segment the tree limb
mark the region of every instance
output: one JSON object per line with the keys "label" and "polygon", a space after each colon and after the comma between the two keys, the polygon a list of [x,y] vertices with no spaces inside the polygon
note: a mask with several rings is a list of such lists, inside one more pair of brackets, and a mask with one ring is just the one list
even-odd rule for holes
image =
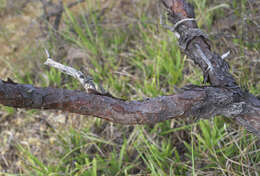
{"label": "tree limb", "polygon": [[125,101],[104,95],[99,95],[76,91],[53,88],[38,88],[31,85],[17,84],[9,80],[10,81],[0,81],[0,103],[4,105],[19,108],[53,109],[56,109],[84,115],[92,115],[112,122],[124,124],[147,124],[159,122],[174,118],[184,118],[188,117],[209,118],[218,115],[223,115],[227,117],[237,117],[236,119],[250,131],[259,136],[260,125],[259,124],[260,111],[259,100],[257,106],[253,104],[249,104],[245,101],[238,101],[237,95],[225,88],[213,87],[207,86],[203,87],[193,86],[187,86],[183,88],[181,93],[175,95],[152,98],[141,101]]}
{"label": "tree limb", "polygon": [[183,0],[161,0],[165,6],[168,14],[168,20],[173,23],[174,27],[173,29],[179,39],[180,46],[187,55],[202,69],[204,76],[204,81],[209,82],[212,86],[185,86],[178,94],[147,99],[142,101],[126,101],[113,97],[109,94],[96,91],[83,92],[53,88],[39,88],[31,85],[17,84],[10,80],[6,81],[0,81],[0,104],[13,107],[20,108],[53,109],[57,109],[85,115],[92,115],[112,122],[124,124],[144,124],[155,123],[174,118],[185,118],[189,117],[204,118],[214,117],[216,115],[222,115],[228,118],[232,118],[251,132],[260,137],[260,100],[249,93],[242,90],[236,83],[234,78],[229,72],[229,68],[228,63],[217,54],[211,51],[210,44],[206,36],[197,26],[195,20],[184,20],[195,18],[192,6]]}
{"label": "tree limb", "polygon": [[[243,91],[237,84],[234,78],[229,71],[229,66],[227,62],[223,59],[225,55],[223,57],[211,51],[210,43],[207,35],[202,32],[198,27],[194,20],[184,20],[187,19],[194,19],[195,17],[194,11],[192,5],[188,3],[184,0],[161,0],[165,7],[167,11],[167,15],[168,19],[171,23],[175,25],[173,29],[179,39],[179,45],[188,56],[200,67],[203,72],[204,78],[204,82],[209,82],[212,86],[217,87],[224,87],[229,90],[230,90],[230,94],[234,94],[237,102],[244,103],[245,108],[240,114],[236,115],[236,120],[242,125],[246,127],[250,131],[260,134],[260,119],[259,112],[260,102],[257,98],[252,95],[248,93]],[[181,24],[180,21],[184,21]],[[248,108],[250,109],[248,112]],[[228,115],[222,114],[226,116]]]}

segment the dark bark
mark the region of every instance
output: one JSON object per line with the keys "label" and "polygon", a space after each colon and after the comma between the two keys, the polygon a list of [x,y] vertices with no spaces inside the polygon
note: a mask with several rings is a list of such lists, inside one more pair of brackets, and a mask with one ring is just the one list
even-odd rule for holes
{"label": "dark bark", "polygon": [[[260,100],[249,93],[242,90],[236,83],[234,78],[229,72],[229,65],[219,55],[211,51],[210,45],[206,36],[197,27],[196,21],[185,21],[176,27],[176,31],[180,36],[179,43],[184,52],[202,69],[204,76],[205,82],[209,82],[212,86],[185,86],[178,94],[147,99],[142,101],[126,101],[113,97],[108,94],[97,93],[93,91],[89,93],[53,88],[38,88],[31,85],[27,85],[17,84],[11,81],[0,81],[0,104],[18,108],[55,109],[86,115],[91,115],[117,123],[126,124],[144,124],[155,123],[174,118],[185,118],[189,117],[204,118],[214,117],[216,115],[221,115],[235,120],[249,131],[260,137]],[[183,0],[162,0],[168,11],[169,20],[174,24],[179,21],[186,18],[194,18],[193,8]]]}
{"label": "dark bark", "polygon": [[188,117],[205,118],[213,117],[216,115],[222,115],[230,118],[234,118],[249,130],[259,136],[260,124],[259,126],[260,108],[260,101],[256,99],[250,94],[245,94],[246,99],[241,98],[241,96],[226,88],[206,86],[202,87],[194,86],[187,86],[183,88],[181,93],[175,95],[152,98],[141,101],[126,101],[104,95],[89,94],[84,92],[52,88],[39,88],[29,85],[18,84],[8,81],[9,82],[0,81],[0,103],[6,106],[20,108],[53,109],[67,111],[80,114],[94,116],[117,123],[126,124],[148,124],[163,121],[174,118],[184,118]]}
{"label": "dark bark", "polygon": [[[188,56],[202,69],[204,77],[204,82],[209,82],[212,86],[227,89],[232,97],[234,101],[233,103],[239,103],[242,105],[241,112],[234,116],[239,123],[245,127],[250,131],[260,134],[260,105],[260,101],[255,97],[249,93],[242,90],[237,84],[234,78],[229,71],[229,66],[227,62],[223,59],[216,53],[212,52],[209,41],[206,34],[203,33],[197,26],[196,22],[192,21],[185,21],[176,27],[176,31],[180,36],[179,41],[179,45]],[[195,18],[194,11],[192,5],[188,3],[183,0],[161,0],[167,9],[168,13],[168,19],[172,24],[176,24],[178,21],[189,18]],[[231,99],[227,99],[222,103],[226,104]],[[230,106],[231,110],[233,105],[236,109],[238,107],[234,104]],[[228,113],[223,112],[225,113],[221,114],[228,117]]]}

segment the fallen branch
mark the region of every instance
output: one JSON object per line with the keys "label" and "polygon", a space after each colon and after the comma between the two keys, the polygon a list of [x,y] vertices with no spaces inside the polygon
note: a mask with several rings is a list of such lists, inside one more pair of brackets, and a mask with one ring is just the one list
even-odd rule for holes
{"label": "fallen branch", "polygon": [[[209,82],[212,86],[185,86],[179,93],[175,95],[152,98],[141,101],[126,101],[113,97],[108,93],[100,92],[93,87],[84,86],[89,93],[62,89],[50,88],[39,88],[29,85],[17,84],[10,80],[6,81],[0,81],[0,104],[13,107],[20,108],[55,109],[86,115],[92,115],[115,123],[128,124],[146,124],[159,122],[174,118],[186,118],[190,117],[203,118],[209,118],[217,115],[221,115],[235,120],[249,131],[260,137],[260,100],[249,93],[242,90],[236,83],[234,78],[229,72],[229,67],[226,61],[217,54],[211,51],[210,45],[206,35],[198,28],[195,20],[184,20],[195,18],[192,6],[191,6],[183,0],[161,0],[166,8],[169,21],[174,24],[173,31],[179,39],[180,46],[187,55],[202,69],[204,76],[204,81]],[[56,63],[52,63],[51,66],[59,65],[62,71],[73,75],[79,80],[81,73],[72,68],[62,66]],[[63,71],[67,69],[73,72]],[[84,83],[84,79],[80,82]],[[47,64],[50,63],[48,59]]]}

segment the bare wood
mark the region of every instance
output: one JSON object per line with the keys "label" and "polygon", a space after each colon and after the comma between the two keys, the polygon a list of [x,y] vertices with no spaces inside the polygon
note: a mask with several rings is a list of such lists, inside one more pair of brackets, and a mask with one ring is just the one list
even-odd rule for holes
{"label": "bare wood", "polygon": [[206,35],[197,28],[197,24],[192,20],[183,20],[195,18],[193,8],[183,0],[162,0],[167,10],[169,19],[174,24],[174,31],[178,33],[180,46],[187,55],[197,63],[203,72],[205,81],[209,82],[212,86],[187,86],[180,90],[182,91],[175,95],[152,98],[141,101],[126,101],[115,98],[108,94],[104,94],[90,91],[90,93],[52,88],[39,88],[29,85],[17,84],[10,80],[6,81],[0,81],[0,104],[13,107],[20,108],[55,109],[86,115],[90,115],[94,116],[117,123],[126,124],[142,124],[155,123],[174,118],[186,118],[190,117],[203,118],[209,118],[219,114],[235,120],[249,131],[260,137],[260,100],[249,93],[242,90],[236,83],[234,78],[229,72],[228,64],[217,54],[211,51],[210,45]]}
{"label": "bare wood", "polygon": [[47,59],[44,64],[55,68],[64,73],[73,77],[78,80],[85,89],[87,92],[89,89],[93,89],[96,90],[96,88],[94,84],[93,79],[91,76],[85,76],[82,72],[75,69],[71,67],[67,66],[64,65],[55,61],[51,58],[49,53],[47,49],[45,49],[46,55],[47,55]]}

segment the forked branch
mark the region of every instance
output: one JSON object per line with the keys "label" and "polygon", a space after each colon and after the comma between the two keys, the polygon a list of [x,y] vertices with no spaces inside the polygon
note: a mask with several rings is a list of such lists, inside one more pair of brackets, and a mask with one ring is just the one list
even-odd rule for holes
{"label": "forked branch", "polygon": [[232,118],[242,125],[248,130],[260,137],[260,100],[249,93],[245,92],[236,84],[235,80],[229,71],[228,63],[219,55],[211,51],[210,43],[206,35],[198,28],[196,23],[193,19],[195,18],[192,6],[183,0],[161,0],[166,8],[168,19],[174,26],[172,29],[177,35],[179,39],[179,44],[183,51],[202,69],[204,76],[204,81],[209,82],[212,86],[185,86],[179,93],[175,95],[152,98],[141,101],[126,101],[112,97],[109,93],[99,92],[96,90],[84,92],[52,88],[39,88],[29,85],[17,84],[10,80],[6,81],[0,81],[0,104],[13,107],[20,108],[55,109],[86,115],[91,115],[117,123],[126,124],[144,124],[155,123],[174,118],[186,118],[190,117],[203,118],[209,118],[218,115],[222,115],[228,118]]}

